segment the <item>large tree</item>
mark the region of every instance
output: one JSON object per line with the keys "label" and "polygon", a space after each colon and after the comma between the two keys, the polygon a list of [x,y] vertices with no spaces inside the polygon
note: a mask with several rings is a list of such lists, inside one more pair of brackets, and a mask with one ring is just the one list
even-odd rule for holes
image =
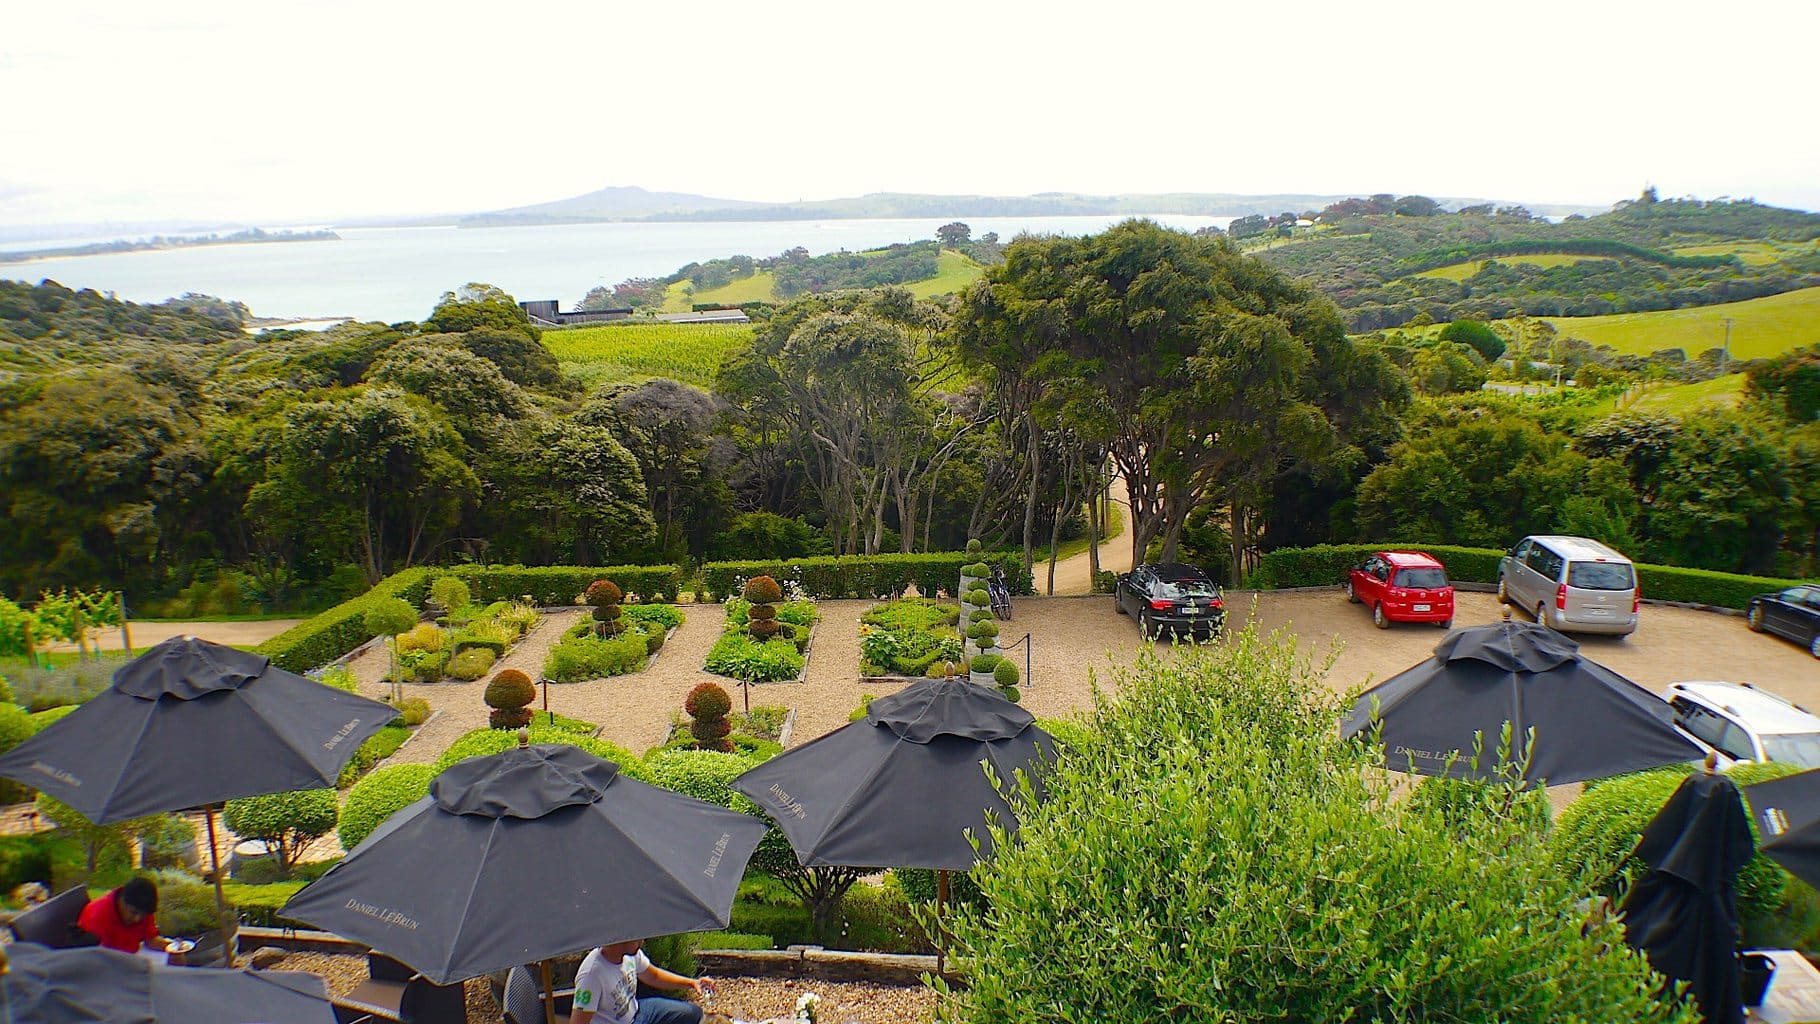
{"label": "large tree", "polygon": [[1344,446],[1344,425],[1400,396],[1394,377],[1352,348],[1331,303],[1217,238],[1198,237],[1143,221],[1128,221],[1092,237],[1021,240],[963,299],[956,320],[962,351],[982,356],[1002,394],[1035,410],[1049,381],[1074,378],[1102,394],[1110,428],[1107,448],[1128,485],[1134,522],[1131,532],[1134,558],[1141,561],[1152,540],[1163,540],[1163,558],[1172,558],[1191,510],[1209,498],[1247,508],[1261,502],[1270,482],[1293,467],[1329,458]]}

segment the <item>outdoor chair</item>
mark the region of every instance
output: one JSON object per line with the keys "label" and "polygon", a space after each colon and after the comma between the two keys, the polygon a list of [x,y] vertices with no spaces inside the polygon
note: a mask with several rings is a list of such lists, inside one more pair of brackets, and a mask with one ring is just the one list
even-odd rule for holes
{"label": "outdoor chair", "polygon": [[461,983],[444,986],[435,985],[403,963],[379,953],[368,952],[369,977],[346,995],[333,1000],[338,1024],[377,1024],[382,1021],[402,1024],[467,1024],[465,993]]}
{"label": "outdoor chair", "polygon": [[[527,966],[513,967],[508,974],[502,999],[506,1024],[544,1024],[545,1018],[541,984],[536,973]],[[554,989],[555,1001],[554,1013],[559,1021],[567,1021],[572,1009],[574,991],[573,987],[559,987]]]}
{"label": "outdoor chair", "polygon": [[89,901],[87,887],[78,884],[53,898],[15,917],[9,925],[15,941],[31,942],[57,949],[95,945],[98,940],[77,927],[77,920]]}

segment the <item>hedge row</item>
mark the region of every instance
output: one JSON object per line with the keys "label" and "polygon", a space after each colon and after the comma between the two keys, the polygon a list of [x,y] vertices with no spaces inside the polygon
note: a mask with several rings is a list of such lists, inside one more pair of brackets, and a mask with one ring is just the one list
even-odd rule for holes
{"label": "hedge row", "polygon": [[912,582],[924,597],[953,592],[959,581],[962,566],[977,561],[1001,565],[1012,594],[1029,595],[1034,593],[1032,574],[1024,569],[1019,552],[994,552],[972,558],[962,551],[920,554],[885,554],[865,556],[830,556],[770,561],[731,561],[706,563],[701,569],[702,591],[716,601],[736,593],[746,580],[757,575],[770,575],[781,583],[796,583],[805,597],[813,599],[880,598],[899,596]]}
{"label": "hedge row", "polygon": [[[1376,550],[1413,550],[1427,552],[1444,563],[1453,581],[1495,584],[1503,550],[1436,545],[1378,543],[1278,549],[1265,554],[1245,582],[1248,589],[1276,589],[1294,587],[1336,585],[1344,581],[1345,571]],[[1796,585],[1802,581],[1638,563],[1637,572],[1645,599],[1704,604],[1743,610],[1752,596]]]}
{"label": "hedge row", "polygon": [[364,594],[335,606],[268,640],[254,649],[256,653],[267,656],[275,665],[293,672],[301,672],[326,664],[346,654],[374,636],[365,626],[365,615],[370,608],[382,600],[399,597],[417,608],[423,603],[434,568],[420,566],[405,569],[382,580]]}
{"label": "hedge row", "polygon": [[530,596],[533,602],[544,606],[575,604],[590,581],[604,577],[613,579],[629,595],[635,594],[645,601],[673,601],[680,587],[681,573],[677,566],[549,567],[465,565],[449,567],[412,567],[389,576],[362,595],[328,609],[255,648],[278,666],[297,673],[332,662],[374,637],[365,624],[366,611],[379,601],[395,597],[421,608],[433,578],[440,575],[455,575],[468,584],[473,600],[481,603]]}
{"label": "hedge row", "polygon": [[531,567],[517,566],[488,566],[465,564],[441,571],[458,577],[468,583],[474,602],[483,604],[498,600],[513,600],[529,595],[533,603],[542,606],[565,606],[575,604],[590,583],[601,578],[611,579],[626,593],[626,602],[666,603],[674,601],[681,587],[682,571],[674,565],[590,567],[562,566]]}

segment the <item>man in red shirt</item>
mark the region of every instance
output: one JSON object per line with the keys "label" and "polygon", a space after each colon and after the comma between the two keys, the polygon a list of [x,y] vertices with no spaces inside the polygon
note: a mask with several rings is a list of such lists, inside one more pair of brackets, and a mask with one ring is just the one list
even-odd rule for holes
{"label": "man in red shirt", "polygon": [[161,951],[167,949],[170,941],[158,935],[155,917],[159,896],[155,885],[144,878],[134,878],[118,888],[90,901],[78,917],[77,926],[97,938],[101,946],[129,953],[137,953],[142,944]]}

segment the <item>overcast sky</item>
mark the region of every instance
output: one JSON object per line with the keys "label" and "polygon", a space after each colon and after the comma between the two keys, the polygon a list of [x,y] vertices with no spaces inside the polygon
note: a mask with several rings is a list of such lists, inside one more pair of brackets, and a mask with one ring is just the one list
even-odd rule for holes
{"label": "overcast sky", "polygon": [[357,216],[476,211],[553,200],[615,184],[775,202],[889,191],[1018,195],[1039,192],[1419,193],[1542,202],[1609,203],[1655,183],[1663,196],[1739,197],[1820,210],[1820,134],[1813,125],[1814,70],[1800,55],[1820,28],[1820,5],[1807,0],[1698,3],[1529,0],[1525,3],[1061,2],[603,2],[128,0],[20,2],[0,13],[0,95],[9,101],[0,147],[0,225],[213,218],[267,224],[310,223]]}

